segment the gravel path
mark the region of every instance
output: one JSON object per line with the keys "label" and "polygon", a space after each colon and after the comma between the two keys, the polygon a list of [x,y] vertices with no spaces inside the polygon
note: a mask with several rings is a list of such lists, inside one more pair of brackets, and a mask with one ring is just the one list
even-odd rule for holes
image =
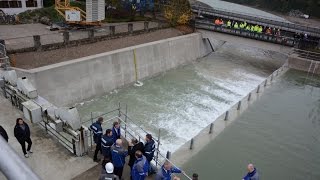
{"label": "gravel path", "polygon": [[167,28],[169,29],[164,29],[144,34],[133,36],[129,36],[121,38],[103,41],[91,44],[88,44],[75,47],[71,47],[60,49],[48,51],[38,52],[31,52],[18,54],[14,55],[16,62],[16,67],[26,69],[30,69],[43,66],[61,62],[92,55],[110,51],[127,47],[140,44],[146,43],[163,39],[174,37],[182,35],[182,34],[179,30],[171,28]]}

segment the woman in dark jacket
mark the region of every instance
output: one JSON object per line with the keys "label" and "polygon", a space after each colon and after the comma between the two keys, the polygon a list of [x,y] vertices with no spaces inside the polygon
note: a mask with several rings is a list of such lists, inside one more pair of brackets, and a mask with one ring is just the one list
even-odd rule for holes
{"label": "woman in dark jacket", "polygon": [[[31,149],[32,143],[30,136],[30,130],[28,124],[24,122],[22,118],[18,118],[16,121],[16,124],[14,130],[14,135],[18,141],[20,143],[25,157],[27,158],[29,157],[28,153],[32,153]],[[26,144],[25,146],[26,141],[28,143],[27,152],[26,149]]]}
{"label": "woman in dark jacket", "polygon": [[128,149],[128,153],[130,156],[129,162],[128,165],[130,166],[131,170],[136,160],[135,154],[138,150],[142,152],[143,152],[144,148],[144,144],[141,142],[140,142],[136,139],[132,139],[131,143],[129,143]]}
{"label": "woman in dark jacket", "polygon": [[8,143],[8,137],[7,133],[4,128],[0,125],[0,134]]}

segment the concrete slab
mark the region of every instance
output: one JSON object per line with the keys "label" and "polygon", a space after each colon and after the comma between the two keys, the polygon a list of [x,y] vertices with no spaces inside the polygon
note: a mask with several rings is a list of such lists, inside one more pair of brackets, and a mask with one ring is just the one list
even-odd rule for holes
{"label": "concrete slab", "polygon": [[[44,130],[37,125],[29,123],[31,131],[31,138],[33,141],[33,154],[28,159],[24,158],[20,145],[14,136],[13,131],[15,124],[15,119],[19,117],[23,117],[22,112],[21,112],[11,105],[10,101],[4,98],[2,94],[0,94],[0,124],[4,127],[7,132],[9,136],[9,144],[25,161],[42,179],[50,180],[61,179],[71,179],[81,173],[97,165],[97,163],[94,163],[91,157],[87,156],[81,157],[76,157],[61,145],[49,135],[46,134]],[[0,173],[0,179],[6,179],[2,173]],[[17,169],[17,174],[19,171]]]}

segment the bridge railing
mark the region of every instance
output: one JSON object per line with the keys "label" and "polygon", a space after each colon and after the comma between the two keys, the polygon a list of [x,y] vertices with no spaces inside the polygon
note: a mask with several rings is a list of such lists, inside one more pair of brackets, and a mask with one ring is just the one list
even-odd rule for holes
{"label": "bridge railing", "polygon": [[294,48],[293,51],[293,53],[298,55],[298,57],[304,58],[316,61],[320,61],[320,53],[309,51],[298,49]]}
{"label": "bridge railing", "polygon": [[275,28],[279,28],[285,30],[294,29],[300,31],[301,33],[305,33],[306,32],[314,36],[320,37],[320,29],[315,27],[307,26],[300,25],[288,22],[285,22],[276,20],[261,16],[258,16],[246,13],[235,12],[231,12],[225,9],[209,8],[198,6],[192,6],[192,8],[193,12],[198,13],[217,16],[232,17],[239,19],[250,21],[255,21],[251,23],[259,23],[262,25],[274,26]]}

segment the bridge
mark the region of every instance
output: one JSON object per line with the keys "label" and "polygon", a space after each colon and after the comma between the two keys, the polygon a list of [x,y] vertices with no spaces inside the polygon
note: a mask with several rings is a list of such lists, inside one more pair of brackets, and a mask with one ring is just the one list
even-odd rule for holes
{"label": "bridge", "polygon": [[[217,17],[225,19],[229,19],[231,20],[244,22],[245,21],[250,24],[257,24],[263,26],[283,30],[281,31],[286,31],[294,33],[298,33],[307,34],[314,37],[320,38],[320,29],[318,28],[307,26],[295,24],[293,23],[276,20],[271,19],[267,17],[254,15],[253,14],[238,12],[232,12],[225,9],[211,8],[205,7],[198,5],[192,5],[192,12],[198,14],[198,18],[200,15],[205,17],[206,18],[212,18]],[[197,22],[201,23],[202,22],[198,20]]]}

